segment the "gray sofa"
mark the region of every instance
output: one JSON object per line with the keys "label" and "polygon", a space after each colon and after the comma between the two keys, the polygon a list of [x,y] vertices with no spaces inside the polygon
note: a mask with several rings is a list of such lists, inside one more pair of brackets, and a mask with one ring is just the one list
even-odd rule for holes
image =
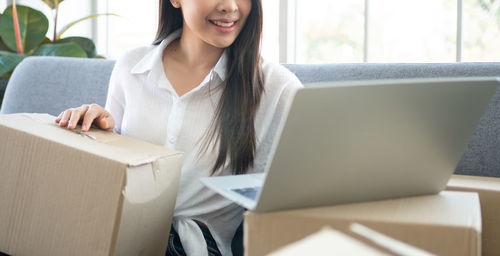
{"label": "gray sofa", "polygon": [[[49,57],[28,57],[15,70],[8,84],[0,114],[28,112],[49,113],[55,116],[67,108],[87,103],[105,104],[108,82],[114,64],[113,60],[82,59]],[[451,77],[500,76],[500,63],[443,63],[421,64],[374,64],[360,63],[358,64],[335,64],[313,65],[288,64],[283,65],[293,72],[304,84],[314,82],[385,79]],[[475,131],[455,172],[457,174],[481,176],[500,177],[500,89],[494,95],[488,108]]]}

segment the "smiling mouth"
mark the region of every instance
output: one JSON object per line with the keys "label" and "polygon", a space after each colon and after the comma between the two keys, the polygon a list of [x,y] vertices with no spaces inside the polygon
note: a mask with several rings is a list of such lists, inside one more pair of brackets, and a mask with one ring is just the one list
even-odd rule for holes
{"label": "smiling mouth", "polygon": [[209,20],[209,22],[217,26],[223,27],[226,28],[231,27],[235,25],[237,21],[229,22],[220,21],[214,20]]}

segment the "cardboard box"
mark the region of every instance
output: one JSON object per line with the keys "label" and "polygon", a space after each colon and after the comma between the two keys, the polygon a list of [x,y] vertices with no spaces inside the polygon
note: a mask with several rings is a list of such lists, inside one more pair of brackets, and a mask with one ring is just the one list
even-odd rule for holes
{"label": "cardboard box", "polygon": [[447,190],[478,192],[480,201],[482,217],[482,255],[489,256],[500,255],[500,178],[488,177],[457,175],[453,175],[448,183]]}
{"label": "cardboard box", "polygon": [[12,255],[164,255],[167,243],[180,175],[183,154],[135,139],[95,129],[87,133],[75,132],[59,127],[54,123],[55,117],[37,114],[16,114],[12,115],[0,115],[0,251]]}
{"label": "cardboard box", "polygon": [[451,255],[455,256],[466,255],[480,255],[481,221],[479,198],[477,193],[444,191],[436,195],[425,196],[333,206],[266,213],[259,213],[247,212],[245,216],[244,231],[245,255],[250,256],[264,255],[283,246],[294,242],[315,232],[326,225],[346,233],[350,224],[357,222],[390,237],[437,255]]}
{"label": "cardboard box", "polygon": [[362,242],[342,232],[329,228],[324,228],[322,230],[312,234],[298,241],[271,253],[267,256],[293,256],[316,255],[333,255],[337,256],[346,255],[383,256],[387,256],[388,252],[381,251]]}
{"label": "cardboard box", "polygon": [[[427,256],[434,256],[434,254],[427,252],[384,235],[374,230],[368,228],[358,223],[350,224],[350,233],[346,233],[326,227],[321,230],[298,241],[282,248],[268,255],[269,256],[288,256],[321,255],[350,256],[354,255],[375,256],[400,255]],[[375,245],[364,242],[367,239]]]}

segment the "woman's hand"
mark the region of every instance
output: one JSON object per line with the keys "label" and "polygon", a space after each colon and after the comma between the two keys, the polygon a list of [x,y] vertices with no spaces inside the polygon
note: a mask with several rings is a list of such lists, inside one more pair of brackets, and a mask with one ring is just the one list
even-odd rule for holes
{"label": "woman's hand", "polygon": [[77,108],[68,109],[64,111],[59,115],[55,121],[57,123],[62,127],[66,127],[71,130],[73,130],[79,122],[82,122],[82,131],[84,132],[88,131],[91,125],[94,124],[99,128],[106,130],[111,130],[114,128],[115,122],[113,118],[110,113],[100,106],[96,104],[91,104],[89,105],[85,104]]}

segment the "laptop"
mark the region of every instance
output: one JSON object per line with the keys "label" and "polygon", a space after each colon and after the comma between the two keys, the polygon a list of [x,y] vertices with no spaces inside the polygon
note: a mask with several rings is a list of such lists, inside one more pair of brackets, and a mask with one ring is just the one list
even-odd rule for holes
{"label": "laptop", "polygon": [[261,212],[359,202],[439,193],[446,185],[461,158],[465,148],[499,83],[496,78],[449,78],[437,79],[391,80],[359,82],[311,84],[298,90],[278,131],[279,137],[275,142],[271,151],[272,159],[263,173],[201,178],[202,183],[229,199],[252,211]]}

